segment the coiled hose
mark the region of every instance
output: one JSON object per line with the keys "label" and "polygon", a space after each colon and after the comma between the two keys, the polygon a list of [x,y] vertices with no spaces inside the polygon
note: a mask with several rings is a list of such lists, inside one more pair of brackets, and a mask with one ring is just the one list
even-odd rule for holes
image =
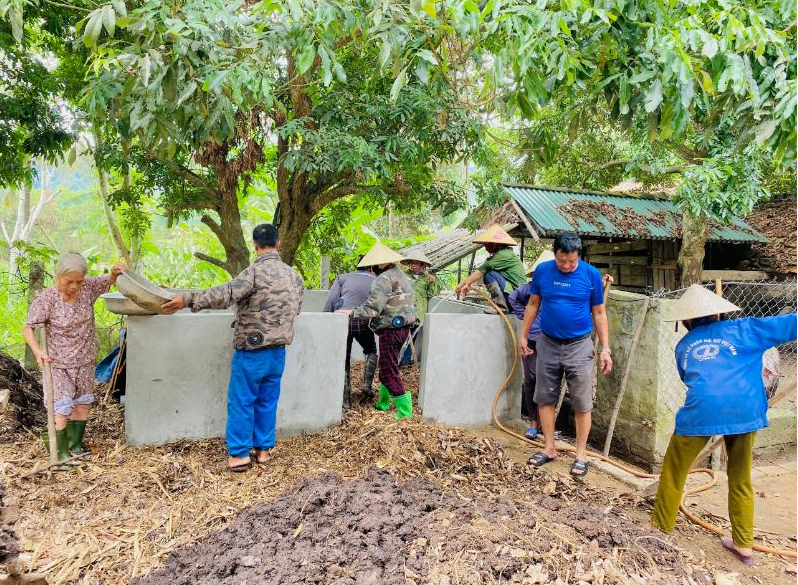
{"label": "coiled hose", "polygon": [[[500,422],[497,413],[497,404],[517,369],[518,361],[517,340],[514,329],[507,317],[484,290],[476,289],[485,298],[501,317],[505,323],[512,339],[514,351],[514,358],[512,366],[502,384],[497,391],[493,400],[492,413],[494,424],[502,431],[522,441],[538,447],[544,447],[543,443],[529,439],[515,432]],[[717,476],[713,470],[706,468],[696,468],[689,471],[690,474],[704,474],[710,477],[706,483],[699,486],[685,490],[680,503],[680,510],[688,519],[706,530],[722,536],[726,535],[725,531],[719,527],[707,522],[690,512],[684,504],[685,497],[705,491],[717,485]],[[604,461],[638,478],[645,478],[656,479],[660,475],[642,472],[623,463],[599,453],[588,451],[587,455],[592,458]],[[796,551],[773,548],[755,544],[751,547],[756,551],[791,558],[798,558]],[[558,450],[572,452],[576,450],[573,446],[561,443],[557,446]]]}

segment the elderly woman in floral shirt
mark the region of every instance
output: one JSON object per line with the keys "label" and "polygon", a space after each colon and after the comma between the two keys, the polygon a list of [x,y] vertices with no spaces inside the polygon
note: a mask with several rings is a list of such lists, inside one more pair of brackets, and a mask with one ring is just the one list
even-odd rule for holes
{"label": "elderly woman in floral shirt", "polygon": [[[45,289],[38,295],[30,306],[27,321],[23,329],[23,335],[41,367],[48,361],[52,369],[56,438],[59,460],[69,459],[71,455],[86,453],[82,443],[89,408],[94,399],[94,368],[98,346],[95,335],[93,304],[100,295],[107,292],[125,266],[119,263],[114,265],[110,274],[99,276],[87,276],[88,269],[86,260],[78,253],[68,253],[61,257],[56,267],[55,286]],[[46,326],[47,353],[43,351],[36,339],[33,327]]]}

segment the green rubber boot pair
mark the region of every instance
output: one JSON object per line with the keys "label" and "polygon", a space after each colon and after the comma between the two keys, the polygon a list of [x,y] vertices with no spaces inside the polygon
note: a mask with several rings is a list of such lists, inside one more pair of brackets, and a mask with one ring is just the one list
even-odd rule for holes
{"label": "green rubber boot pair", "polygon": [[404,419],[412,419],[412,396],[409,391],[404,394],[393,398],[393,400],[397,411],[394,415],[395,420]]}

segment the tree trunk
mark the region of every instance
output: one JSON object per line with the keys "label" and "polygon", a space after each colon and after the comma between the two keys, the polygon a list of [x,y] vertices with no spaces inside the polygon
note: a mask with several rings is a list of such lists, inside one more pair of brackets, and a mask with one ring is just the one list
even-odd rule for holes
{"label": "tree trunk", "polygon": [[245,239],[242,228],[240,211],[236,195],[232,194],[228,197],[224,197],[219,212],[221,230],[227,235],[222,243],[225,247],[227,270],[234,278],[250,264],[250,252],[251,246],[247,246],[247,241],[252,238]]}
{"label": "tree trunk", "polygon": [[[28,294],[28,306],[30,306],[35,298],[44,288],[44,280],[45,276],[43,263],[39,261],[31,261],[29,267]],[[30,348],[26,343],[25,348],[25,353],[24,364],[26,369],[31,371],[39,369],[34,354]]]}
{"label": "tree trunk", "polygon": [[677,262],[681,272],[681,286],[686,287],[696,283],[700,284],[702,279],[703,263],[705,252],[705,247],[709,233],[709,223],[705,216],[695,216],[686,211],[682,215],[682,242]]}
{"label": "tree trunk", "polygon": [[[128,267],[132,269],[134,265],[131,259],[129,251],[125,243],[115,218],[114,212],[109,203],[109,182],[107,172],[102,168],[98,166],[95,161],[95,166],[98,174],[99,192],[101,200],[113,241],[117,250],[124,260]],[[102,144],[102,136],[99,127],[95,126],[94,134],[95,142],[95,146],[98,150]]]}
{"label": "tree trunk", "polygon": [[297,252],[304,235],[309,228],[312,220],[315,214],[305,205],[303,205],[304,197],[299,200],[291,199],[286,198],[281,205],[281,223],[279,227],[280,245],[280,254],[282,261],[290,265],[294,263]]}

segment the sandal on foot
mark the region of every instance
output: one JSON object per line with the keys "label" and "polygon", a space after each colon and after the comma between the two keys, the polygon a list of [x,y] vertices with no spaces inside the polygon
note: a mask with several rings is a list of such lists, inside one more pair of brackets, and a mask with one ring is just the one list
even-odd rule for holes
{"label": "sandal on foot", "polygon": [[749,566],[754,564],[754,557],[751,555],[744,555],[734,548],[734,544],[732,539],[728,537],[722,537],[721,540],[722,546],[737,556],[740,561],[745,565]]}
{"label": "sandal on foot", "polygon": [[570,475],[575,478],[582,478],[587,475],[589,468],[588,461],[584,460],[576,460],[573,464],[570,471]]}
{"label": "sandal on foot", "polygon": [[[255,458],[255,462],[259,465],[265,465],[269,463],[271,456],[270,449],[263,450],[259,450],[256,454]],[[265,454],[265,460],[261,460],[261,454]]]}
{"label": "sandal on foot", "polygon": [[549,456],[542,451],[534,454],[533,456],[529,458],[527,463],[534,466],[534,467],[539,468],[548,463],[554,460],[555,458]]}
{"label": "sandal on foot", "polygon": [[530,427],[525,431],[524,435],[527,439],[534,440],[537,438],[538,434],[538,429],[535,427]]}

